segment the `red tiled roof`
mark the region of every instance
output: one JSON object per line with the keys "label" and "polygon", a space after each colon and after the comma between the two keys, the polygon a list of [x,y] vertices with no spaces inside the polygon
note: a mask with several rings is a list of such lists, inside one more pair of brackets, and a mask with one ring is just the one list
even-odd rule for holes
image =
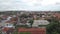
{"label": "red tiled roof", "polygon": [[3,31],[5,31],[5,32],[9,30],[9,28],[4,28]]}
{"label": "red tiled roof", "polygon": [[59,19],[60,19],[60,14],[58,13],[53,14]]}
{"label": "red tiled roof", "polygon": [[20,28],[19,27],[18,32],[31,32],[31,34],[46,34],[46,28]]}
{"label": "red tiled roof", "polygon": [[6,28],[6,27],[1,31],[7,32],[8,30],[12,30],[13,31],[15,29],[11,28]]}

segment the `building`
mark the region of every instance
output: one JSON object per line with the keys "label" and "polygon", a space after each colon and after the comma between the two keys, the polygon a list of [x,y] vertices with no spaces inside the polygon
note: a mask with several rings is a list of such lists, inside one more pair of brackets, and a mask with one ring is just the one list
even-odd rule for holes
{"label": "building", "polygon": [[34,20],[34,22],[32,26],[33,27],[39,27],[39,25],[48,25],[50,23],[46,20]]}

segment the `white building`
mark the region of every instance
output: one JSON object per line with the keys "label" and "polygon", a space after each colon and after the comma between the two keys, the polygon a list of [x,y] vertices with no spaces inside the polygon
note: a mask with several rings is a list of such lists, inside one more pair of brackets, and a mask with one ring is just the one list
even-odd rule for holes
{"label": "white building", "polygon": [[4,27],[11,28],[15,28],[13,24],[9,23],[5,23]]}
{"label": "white building", "polygon": [[32,26],[33,27],[39,27],[39,25],[48,25],[50,23],[46,20],[34,20],[34,22]]}

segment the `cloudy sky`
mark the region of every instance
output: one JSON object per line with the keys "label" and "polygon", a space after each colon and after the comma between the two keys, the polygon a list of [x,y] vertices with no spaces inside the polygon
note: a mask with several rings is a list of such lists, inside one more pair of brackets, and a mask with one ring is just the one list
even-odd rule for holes
{"label": "cloudy sky", "polygon": [[60,0],[0,0],[0,11],[13,10],[26,10],[31,11],[29,10],[36,11],[50,11],[48,10],[55,11],[60,11]]}

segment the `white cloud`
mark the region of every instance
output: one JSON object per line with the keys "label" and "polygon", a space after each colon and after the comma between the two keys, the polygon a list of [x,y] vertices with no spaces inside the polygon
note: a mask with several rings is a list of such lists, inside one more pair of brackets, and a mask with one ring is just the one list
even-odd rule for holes
{"label": "white cloud", "polygon": [[60,2],[60,0],[22,0],[22,2],[23,2],[30,6],[30,5],[33,6],[35,4],[40,4],[44,6],[49,5],[53,5],[57,3],[55,2]]}
{"label": "white cloud", "polygon": [[[0,0],[0,10],[59,10],[60,6],[60,0]],[[53,7],[53,8],[52,9],[52,7]]]}
{"label": "white cloud", "polygon": [[45,0],[40,4],[45,5],[55,5],[56,3],[56,2],[60,1],[60,0]]}

